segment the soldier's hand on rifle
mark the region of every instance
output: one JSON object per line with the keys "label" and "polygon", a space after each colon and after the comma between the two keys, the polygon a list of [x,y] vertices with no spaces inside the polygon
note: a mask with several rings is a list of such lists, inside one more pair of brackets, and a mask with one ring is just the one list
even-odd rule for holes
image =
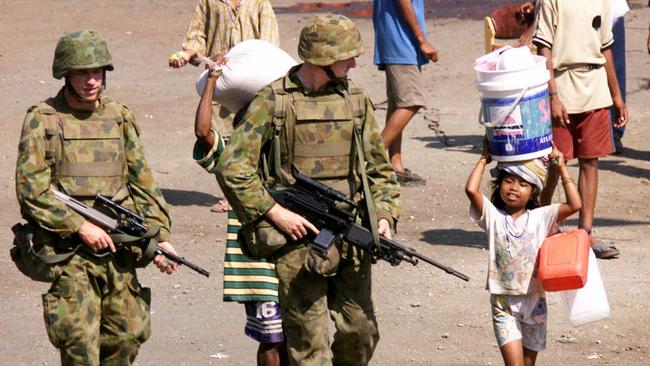
{"label": "soldier's hand on rifle", "polygon": [[104,249],[109,248],[111,252],[115,253],[116,249],[112,240],[105,230],[88,221],[84,221],[79,229],[78,234],[82,241],[96,252],[100,251]]}
{"label": "soldier's hand on rifle", "polygon": [[387,219],[380,219],[378,222],[378,230],[377,230],[379,235],[383,236],[388,239],[392,239],[391,228],[390,230],[390,225]]}
{"label": "soldier's hand on rifle", "polygon": [[[167,260],[164,255],[160,254],[160,255],[155,256],[153,262],[162,273],[171,274],[176,270],[178,264]],[[178,254],[173,247],[169,242],[162,242],[157,244],[163,249],[173,254],[178,256]]]}
{"label": "soldier's hand on rifle", "polygon": [[265,214],[277,227],[291,238],[291,240],[296,241],[307,235],[308,231],[310,231],[317,235],[319,234],[319,231],[313,224],[303,217],[285,208],[278,204],[276,204]]}

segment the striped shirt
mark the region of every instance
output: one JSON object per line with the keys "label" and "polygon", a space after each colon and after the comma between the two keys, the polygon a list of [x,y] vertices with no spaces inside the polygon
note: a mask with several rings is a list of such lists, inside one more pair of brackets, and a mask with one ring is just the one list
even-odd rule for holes
{"label": "striped shirt", "polygon": [[279,46],[279,32],[276,18],[269,0],[241,0],[235,7],[230,0],[199,0],[192,17],[182,45],[183,49],[195,50],[199,56],[212,56],[216,54],[224,54],[237,44],[249,39],[260,39]]}
{"label": "striped shirt", "polygon": [[[269,301],[278,302],[278,280],[275,274],[275,264],[261,260],[252,260],[243,255],[237,240],[237,234],[241,226],[234,211],[228,210],[228,218],[226,248],[224,262],[224,278],[223,301],[230,301],[244,302],[253,301]],[[220,135],[213,129],[216,139],[215,145],[210,151],[206,151],[198,141],[194,144],[193,157],[196,163],[210,173],[214,174],[219,157],[223,150],[224,144]]]}

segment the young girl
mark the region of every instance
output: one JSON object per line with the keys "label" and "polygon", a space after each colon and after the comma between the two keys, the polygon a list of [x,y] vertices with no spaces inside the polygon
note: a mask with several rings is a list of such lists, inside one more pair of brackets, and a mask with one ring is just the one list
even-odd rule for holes
{"label": "young girl", "polygon": [[547,310],[544,292],[539,283],[535,269],[538,249],[556,224],[581,209],[581,200],[578,190],[565,165],[563,155],[555,149],[549,156],[553,161],[562,181],[566,196],[566,203],[540,207],[539,196],[547,176],[547,169],[541,159],[497,164],[498,175],[493,184],[493,192],[490,201],[480,191],[481,179],[486,166],[492,161],[486,147],[466,183],[466,193],[471,203],[470,216],[475,223],[486,231],[489,241],[490,260],[488,270],[487,288],[490,292],[494,331],[505,365],[534,366],[538,352],[546,348],[546,320]]}

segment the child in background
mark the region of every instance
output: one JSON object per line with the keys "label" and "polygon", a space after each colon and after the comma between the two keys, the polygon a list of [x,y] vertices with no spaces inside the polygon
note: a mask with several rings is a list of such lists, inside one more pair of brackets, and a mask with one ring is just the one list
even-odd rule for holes
{"label": "child in background", "polygon": [[538,251],[544,239],[554,230],[554,226],[580,209],[581,201],[578,190],[565,165],[562,153],[555,149],[550,155],[561,178],[566,195],[566,203],[540,207],[539,196],[547,177],[547,169],[541,159],[518,162],[497,163],[498,175],[492,184],[493,192],[490,200],[480,192],[481,179],[486,166],[492,161],[485,145],[482,155],[468,178],[465,190],[471,203],[470,216],[475,223],[487,232],[490,257],[488,269],[487,288],[490,293],[494,331],[505,365],[534,365],[538,352],[546,348],[546,325],[547,309],[545,295],[537,276],[536,263]]}
{"label": "child in background", "polygon": [[[204,57],[211,57],[217,55],[225,55],[231,48],[244,41],[254,39],[264,40],[279,47],[279,29],[275,14],[269,0],[198,0],[182,44],[182,50],[171,55],[168,59],[169,66],[173,68],[182,68],[188,63],[198,66],[202,61]],[[231,111],[216,102],[212,102],[212,123],[217,131],[227,140],[233,130],[233,124],[234,114],[238,111]],[[218,198],[217,203],[211,207],[211,212],[225,212],[230,210],[225,198]]]}
{"label": "child in background", "polygon": [[[224,277],[223,300],[227,302],[238,302],[244,305],[247,320],[244,331],[246,335],[258,342],[257,366],[279,366],[288,364],[288,358],[282,323],[278,297],[278,281],[276,277],[274,264],[261,259],[253,260],[244,256],[237,241],[238,232],[241,226],[234,211],[229,208],[228,213],[227,240],[224,261]],[[212,70],[209,75],[196,112],[194,129],[197,139],[193,151],[194,161],[211,174],[215,174],[217,164],[225,145],[223,138],[211,123],[212,119],[212,97],[220,71]],[[217,55],[210,58],[222,66],[227,61],[223,56]]]}

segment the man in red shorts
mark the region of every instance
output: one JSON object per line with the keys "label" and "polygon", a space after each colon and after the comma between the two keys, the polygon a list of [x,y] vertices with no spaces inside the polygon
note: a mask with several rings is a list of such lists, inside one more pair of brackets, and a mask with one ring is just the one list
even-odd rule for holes
{"label": "man in red shorts", "polygon": [[[613,243],[606,243],[596,239],[591,233],[597,196],[598,178],[598,158],[611,154],[614,150],[612,130],[608,108],[613,105],[617,118],[614,122],[614,127],[623,127],[628,121],[628,115],[615,73],[611,49],[614,40],[611,28],[609,3],[604,0],[576,0],[568,2],[557,0],[545,0],[540,9],[538,25],[533,41],[538,48],[538,53],[546,57],[551,78],[548,84],[553,124],[553,139],[556,146],[564,155],[567,161],[575,157],[579,160],[579,189],[583,203],[579,219],[579,226],[589,232],[593,250],[598,258],[616,258],[620,253]],[[541,196],[542,204],[550,204],[557,182],[558,174],[549,174],[549,180]]]}

